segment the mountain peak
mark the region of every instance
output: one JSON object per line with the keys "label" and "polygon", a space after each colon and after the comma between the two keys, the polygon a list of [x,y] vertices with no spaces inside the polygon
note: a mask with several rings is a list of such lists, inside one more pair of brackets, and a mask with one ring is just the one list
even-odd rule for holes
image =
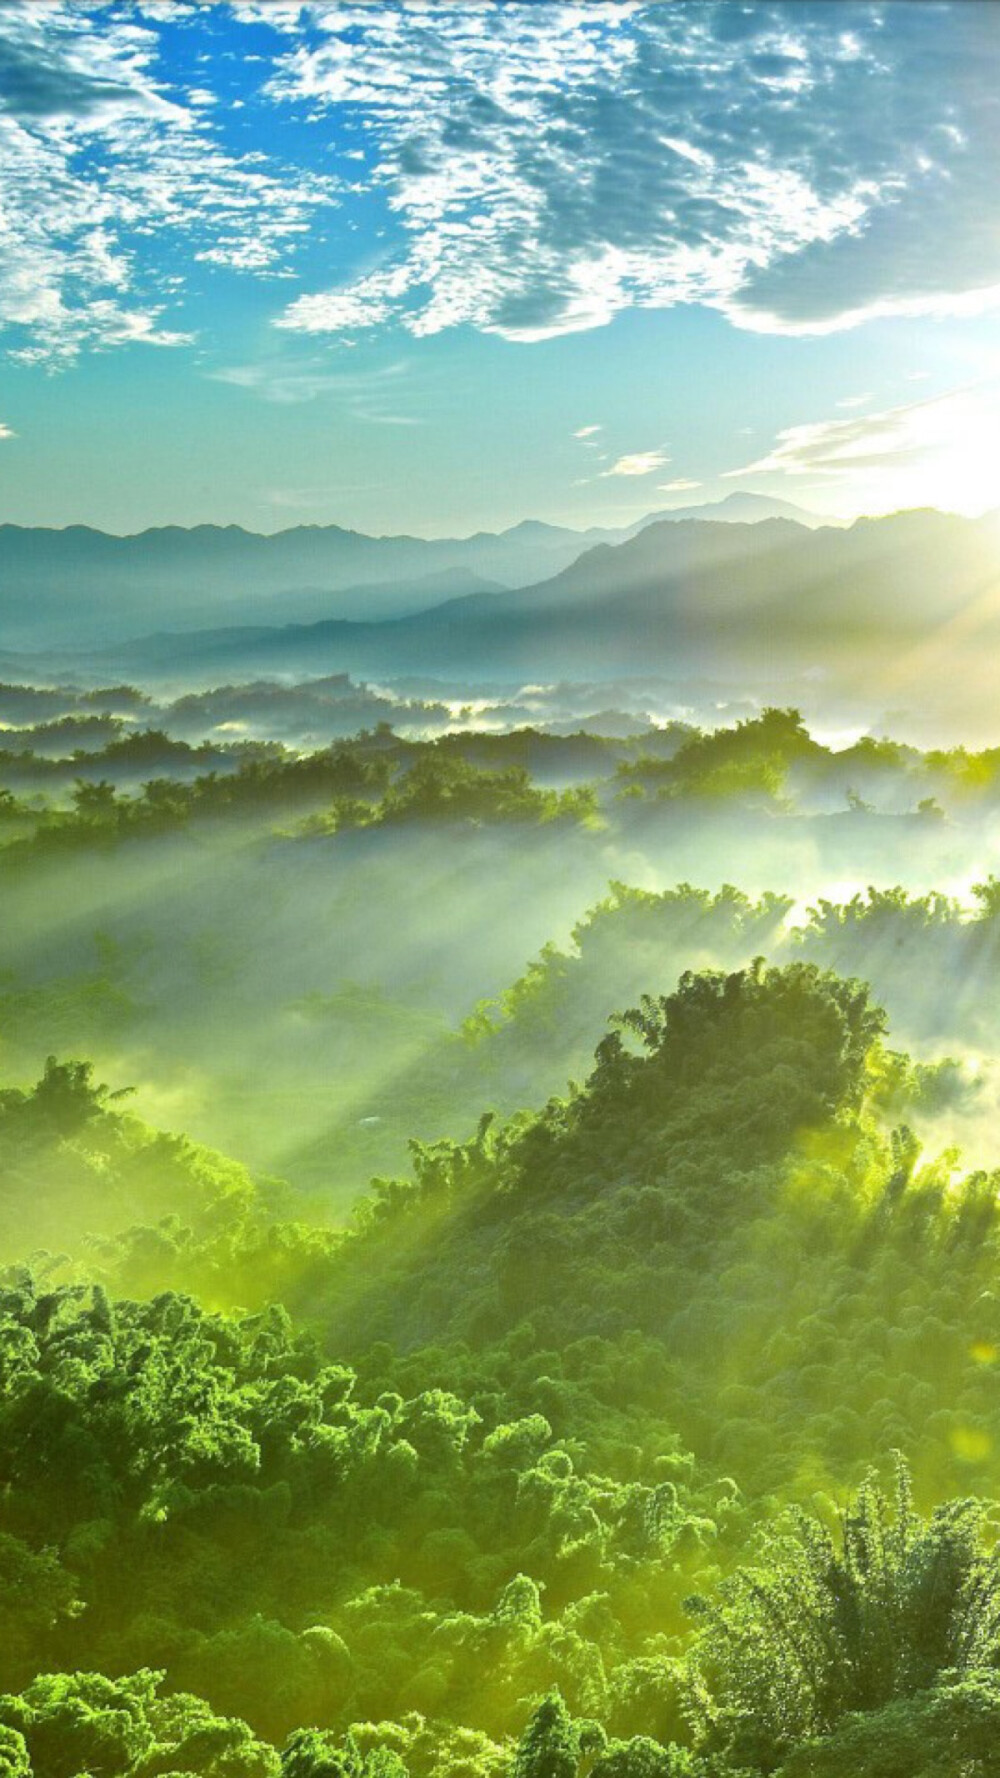
{"label": "mountain peak", "polygon": [[810,528],[842,525],[844,521],[832,516],[818,514],[781,499],[744,490],[736,490],[717,501],[659,510],[647,514],[634,529],[639,530],[651,523],[682,520],[713,521],[731,523],[757,523],[764,520],[778,518]]}

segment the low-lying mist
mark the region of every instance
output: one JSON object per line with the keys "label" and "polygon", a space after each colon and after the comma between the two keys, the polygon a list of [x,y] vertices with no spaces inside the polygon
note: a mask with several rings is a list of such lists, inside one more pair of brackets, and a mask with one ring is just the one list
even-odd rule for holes
{"label": "low-lying mist", "polygon": [[[870,981],[902,1040],[928,1059],[962,1053],[977,1079],[995,1045],[993,903],[972,888],[1000,871],[1000,803],[995,755],[920,751],[911,745],[841,734],[823,743],[794,712],[730,707],[697,726],[695,694],[681,712],[656,710],[654,681],[615,687],[614,711],[601,710],[601,685],[521,686],[514,701],[461,706],[455,684],[433,709],[446,722],[434,739],[379,725],[312,751],[307,721],[376,693],[343,683],[228,687],[160,706],[138,689],[1,688],[0,711],[25,744],[7,745],[0,941],[1,1056],[8,1079],[33,1081],[48,1054],[88,1058],[111,1085],[135,1087],[135,1111],[296,1183],[307,1215],[335,1217],[370,1175],[399,1168],[409,1139],[471,1129],[485,1106],[506,1113],[583,1075],[608,1016],[645,992],[666,992],[684,969],[803,956]],[[947,1106],[956,1131],[973,1131],[989,1096],[984,1086]],[[73,724],[119,723],[114,741],[88,728],[89,752]],[[37,787],[22,780],[28,753],[41,770]],[[427,712],[427,685],[404,688]],[[867,886],[904,892],[867,901]]]}

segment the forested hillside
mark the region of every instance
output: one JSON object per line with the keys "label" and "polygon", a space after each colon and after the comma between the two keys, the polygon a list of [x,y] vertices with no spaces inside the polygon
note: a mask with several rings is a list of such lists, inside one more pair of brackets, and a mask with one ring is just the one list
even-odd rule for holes
{"label": "forested hillside", "polygon": [[[472,1142],[415,1146],[409,1179],[379,1182],[342,1233],[296,1224],[231,1163],[143,1128],[79,1067],[51,1062],[35,1089],[3,1094],[2,1138],[10,1224],[62,1226],[99,1181],[108,1233],[11,1268],[2,1300],[6,1720],[12,1760],[23,1741],[40,1771],[125,1758],[117,1770],[268,1771],[315,1772],[396,1755],[413,1771],[503,1769],[521,1732],[520,1768],[600,1758],[620,1771],[847,1771],[862,1744],[949,1738],[971,1713],[986,1742],[995,1720],[993,1583],[986,1521],[975,1507],[933,1505],[997,1486],[996,1177],[922,1159],[908,1129],[886,1123],[886,1094],[915,1090],[863,988],[800,965],[696,976],[617,1020],[581,1090],[497,1129],[485,1115]],[[36,1673],[86,1670],[109,1677],[39,1680]],[[45,1764],[53,1735],[74,1765]],[[835,1505],[862,1486],[840,1530]],[[815,1662],[802,1670],[804,1637],[818,1638]],[[839,1629],[846,1585],[859,1601]]]}
{"label": "forested hillside", "polygon": [[[0,1145],[0,1564],[4,1577],[0,1750],[11,1775],[245,1778],[780,1778],[990,1774],[1000,1725],[1000,1570],[993,1550],[1000,1467],[996,1005],[995,753],[816,739],[795,711],[766,710],[728,725],[569,725],[402,736],[385,724],[311,750],[253,728],[236,741],[211,733],[219,698],[162,711],[131,687],[92,695],[8,686],[3,827]],[[296,696],[229,690],[295,727]],[[972,830],[982,836],[980,875],[960,875]]]}

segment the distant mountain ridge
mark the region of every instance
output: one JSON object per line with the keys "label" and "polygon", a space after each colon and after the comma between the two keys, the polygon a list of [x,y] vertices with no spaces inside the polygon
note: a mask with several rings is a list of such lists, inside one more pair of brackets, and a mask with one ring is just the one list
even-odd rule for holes
{"label": "distant mountain ridge", "polygon": [[[560,572],[528,587],[474,593],[380,622],[329,620],[307,625],[214,627],[186,634],[163,631],[75,662],[92,674],[207,685],[239,675],[275,674],[308,679],[333,672],[394,678],[416,673],[463,676],[467,682],[588,679],[656,673],[671,677],[706,674],[759,685],[805,675],[900,699],[950,677],[970,703],[995,704],[993,650],[1000,645],[1000,593],[992,593],[1000,551],[1000,519],[969,520],[932,511],[918,511],[812,531],[781,517],[747,523],[663,520],[646,526],[621,545],[596,544]],[[55,651],[46,666],[66,672],[73,659]]]}
{"label": "distant mountain ridge", "polygon": [[53,529],[0,525],[0,646],[9,649],[70,645],[92,647],[147,633],[161,624],[182,630],[225,623],[280,624],[329,618],[365,621],[401,616],[464,594],[538,583],[558,574],[596,543],[619,544],[653,523],[696,516],[728,522],[781,515],[808,524],[816,517],[754,495],[735,494],[712,506],[652,514],[625,528],[591,527],[581,532],[531,519],[498,533],[480,532],[466,538],[425,539],[405,535],[376,537],[337,526],[299,526],[265,536],[236,526],[158,527],[123,537],[82,525]]}
{"label": "distant mountain ridge", "polygon": [[845,523],[839,519],[820,515],[781,499],[739,490],[717,501],[652,511],[636,526],[630,528],[632,534],[650,524],[667,520],[680,521],[688,520],[736,523],[755,523],[772,518],[782,518],[811,529],[827,526],[839,528]]}

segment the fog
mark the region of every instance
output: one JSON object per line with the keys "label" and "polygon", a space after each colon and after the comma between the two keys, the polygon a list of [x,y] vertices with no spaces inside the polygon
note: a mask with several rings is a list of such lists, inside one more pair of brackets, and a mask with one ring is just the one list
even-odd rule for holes
{"label": "fog", "polygon": [[[977,1079],[1000,1039],[993,1010],[997,923],[972,893],[1000,864],[1000,808],[992,755],[925,755],[912,746],[859,740],[846,712],[811,736],[790,717],[768,727],[755,694],[721,701],[714,686],[688,685],[683,703],[658,679],[484,687],[474,701],[461,680],[369,686],[338,680],[246,683],[163,699],[150,688],[2,687],[7,846],[0,898],[1,1059],[7,1080],[30,1083],[50,1053],[89,1059],[114,1087],[135,1087],[134,1111],[294,1184],[303,1215],[334,1219],[370,1176],[404,1166],[407,1138],[463,1133],[486,1107],[508,1114],[584,1076],[609,1016],[647,993],[666,993],[685,969],[801,956],[869,980],[892,1018],[893,1040],[926,1058],[962,1054]],[[426,758],[436,771],[524,772],[524,810],[452,816],[448,803],[379,803]],[[319,769],[376,772],[359,806],[336,816],[323,780],[293,775],[315,757]],[[849,903],[871,885],[937,901],[809,917],[810,906]],[[945,1108],[957,1132],[977,1133],[991,1086]],[[655,900],[622,905],[588,920],[615,883]],[[590,801],[560,810],[551,798],[584,785]],[[516,1034],[498,1008],[518,981],[534,989],[514,992]],[[227,781],[248,793],[221,805],[217,786]],[[754,912],[721,891],[729,884],[760,907]]]}

